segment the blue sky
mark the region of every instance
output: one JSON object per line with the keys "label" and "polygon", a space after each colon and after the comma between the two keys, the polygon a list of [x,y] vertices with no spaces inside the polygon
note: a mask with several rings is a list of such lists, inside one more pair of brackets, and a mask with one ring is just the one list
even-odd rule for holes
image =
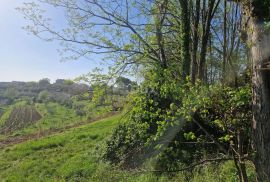
{"label": "blue sky", "polygon": [[[93,55],[92,60],[80,59],[82,60],[60,62],[61,58],[57,51],[59,47],[58,43],[48,42],[43,41],[32,35],[29,35],[26,31],[21,28],[27,24],[27,23],[21,14],[15,10],[15,8],[21,6],[25,0],[0,0],[0,81],[37,81],[43,78],[48,78],[53,81],[58,78],[62,78],[71,79],[88,72],[98,65],[99,58]],[[59,21],[61,17],[61,13],[56,11],[53,9],[48,9],[49,14],[54,17],[58,17]]]}

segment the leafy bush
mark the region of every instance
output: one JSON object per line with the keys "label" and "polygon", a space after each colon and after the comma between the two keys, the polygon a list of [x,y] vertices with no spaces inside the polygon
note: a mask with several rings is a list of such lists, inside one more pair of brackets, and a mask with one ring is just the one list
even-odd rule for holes
{"label": "leafy bush", "polygon": [[[149,82],[146,81],[140,92],[132,98],[131,105],[132,109],[129,113],[125,123],[121,125],[116,129],[107,143],[103,157],[113,163],[117,164],[121,164],[125,167],[138,167],[144,163],[146,159],[151,158],[153,166],[158,170],[175,170],[204,158],[210,158],[218,157],[220,153],[230,153],[232,147],[238,145],[240,134],[244,149],[243,153],[247,154],[249,151],[250,132],[247,128],[251,119],[251,109],[250,105],[251,97],[251,90],[249,86],[238,88],[231,88],[218,85],[214,86],[201,86],[199,82],[194,86],[190,82],[186,82],[179,85],[172,81],[165,81],[155,80],[163,77],[153,75]],[[234,149],[239,150],[235,147]]]}

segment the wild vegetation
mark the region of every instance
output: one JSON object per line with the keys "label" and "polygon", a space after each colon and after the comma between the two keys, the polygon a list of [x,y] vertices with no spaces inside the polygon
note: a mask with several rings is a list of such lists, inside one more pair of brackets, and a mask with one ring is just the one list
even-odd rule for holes
{"label": "wild vegetation", "polygon": [[[0,151],[0,178],[4,181],[91,181],[102,181],[107,182],[128,181],[132,182],[139,181],[143,182],[146,181],[160,182],[171,181],[185,181],[189,180],[194,182],[203,180],[211,182],[220,181],[237,181],[237,172],[231,162],[225,162],[223,165],[215,164],[208,166],[202,169],[198,168],[194,169],[194,174],[183,172],[174,173],[170,175],[162,174],[157,175],[147,171],[135,171],[129,172],[112,166],[105,161],[100,160],[100,151],[102,151],[104,146],[104,141],[112,132],[117,125],[122,122],[122,116],[113,116],[113,117],[98,121],[98,122],[67,130],[63,133],[58,134],[41,139],[26,142],[12,147],[6,148]],[[249,164],[248,173],[251,180],[253,174],[251,166]]]}
{"label": "wild vegetation", "polygon": [[[6,138],[14,136],[23,136],[35,134],[48,133],[52,130],[62,129],[73,125],[77,125],[82,122],[94,120],[97,118],[107,115],[111,112],[116,112],[124,106],[126,96],[131,90],[131,85],[127,88],[131,81],[123,77],[118,78],[124,80],[127,82],[117,81],[118,85],[122,85],[122,87],[107,86],[107,95],[100,94],[101,90],[96,89],[100,87],[91,87],[85,84],[78,84],[69,80],[57,80],[54,84],[50,84],[49,79],[43,79],[38,82],[25,83],[23,82],[0,83],[0,96],[1,94],[0,103],[1,110],[0,123],[0,134],[1,138]],[[114,101],[114,97],[119,98],[118,101]],[[15,92],[18,93],[14,95]]]}
{"label": "wild vegetation", "polygon": [[[270,144],[269,139],[270,121],[270,75],[269,71],[270,53],[269,49],[270,35],[269,26],[270,0],[242,0],[238,1],[218,0],[116,0],[45,0],[26,4],[18,9],[30,23],[25,28],[34,35],[48,41],[54,40],[60,42],[65,59],[76,59],[102,53],[110,65],[108,75],[98,69],[77,79],[89,82],[92,92],[75,94],[63,102],[58,100],[59,96],[53,97],[50,89],[40,91],[38,96],[28,102],[35,107],[46,108],[50,116],[49,123],[59,117],[53,114],[57,108],[49,109],[53,101],[73,110],[75,118],[91,118],[93,113],[100,113],[123,110],[123,119],[119,122],[113,119],[84,126],[65,133],[5,149],[5,153],[1,159],[3,172],[0,172],[4,179],[16,180],[23,176],[30,180],[35,180],[38,175],[46,180],[95,181],[209,181],[270,181]],[[65,11],[65,27],[59,29],[55,28],[53,19],[48,18],[44,10],[48,5]],[[13,87],[5,90],[4,95],[8,102],[12,96],[17,99],[21,92]],[[139,85],[129,79],[121,77],[128,74],[133,78],[140,77],[141,81]],[[40,164],[36,163],[41,156],[53,155]],[[10,163],[16,163],[21,171],[10,172],[13,168]],[[43,80],[38,85],[44,84],[51,87],[47,80]],[[26,174],[24,169],[34,170],[33,174]],[[64,123],[73,117],[60,118]],[[75,86],[72,81],[64,84]],[[1,111],[2,118],[6,118],[6,114]],[[48,168],[49,161],[55,165]],[[41,165],[47,170],[41,172]],[[68,85],[66,93],[71,93]]]}

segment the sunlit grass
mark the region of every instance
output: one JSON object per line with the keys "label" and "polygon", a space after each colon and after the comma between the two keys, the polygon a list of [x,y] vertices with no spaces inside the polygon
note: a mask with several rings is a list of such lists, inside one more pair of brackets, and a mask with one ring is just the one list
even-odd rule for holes
{"label": "sunlit grass", "polygon": [[[192,176],[189,171],[161,175],[156,173],[146,172],[139,173],[122,170],[111,165],[99,159],[105,139],[110,136],[117,124],[121,122],[121,115],[118,115],[79,127],[70,129],[62,133],[57,134],[41,139],[30,141],[0,150],[0,181],[29,181],[33,182],[38,181],[79,181],[116,182],[121,181],[126,182],[158,182],[177,181],[181,182],[190,181],[194,182],[209,181],[218,181],[222,182],[233,181],[237,182],[237,174],[233,162],[229,162],[221,165],[213,165],[198,168],[198,170],[194,170]],[[252,170],[249,174],[253,174]]]}
{"label": "sunlit grass", "polygon": [[64,133],[48,137],[38,140],[31,141],[8,148],[4,149],[0,153],[0,179],[10,181],[48,181],[71,180],[89,178],[98,167],[97,158],[94,153],[96,144],[101,141],[110,134],[114,126],[119,122],[120,118],[118,115],[98,122],[69,130]]}

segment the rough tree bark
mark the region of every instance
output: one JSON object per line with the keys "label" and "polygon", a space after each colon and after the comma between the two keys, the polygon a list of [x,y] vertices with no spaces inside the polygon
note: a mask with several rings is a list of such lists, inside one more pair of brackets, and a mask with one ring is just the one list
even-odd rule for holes
{"label": "rough tree bark", "polygon": [[247,43],[250,47],[252,60],[253,76],[252,80],[253,92],[253,138],[254,148],[256,152],[254,162],[256,168],[257,176],[257,180],[261,182],[270,181],[270,35],[269,30],[266,30],[265,23],[268,19],[270,14],[269,6],[264,7],[261,5],[266,4],[270,5],[270,2],[267,0],[250,0],[247,4],[243,3],[245,22],[247,35]]}
{"label": "rough tree bark", "polygon": [[259,182],[260,181],[265,181],[270,180],[270,68],[268,67],[270,62],[270,51],[269,45],[270,41],[269,36],[265,33],[263,24],[259,19],[251,18],[249,25],[249,29],[253,30],[248,37],[252,45],[251,51],[253,66],[253,77],[252,81],[253,89],[253,136],[254,146],[256,151],[256,155],[255,164]]}

